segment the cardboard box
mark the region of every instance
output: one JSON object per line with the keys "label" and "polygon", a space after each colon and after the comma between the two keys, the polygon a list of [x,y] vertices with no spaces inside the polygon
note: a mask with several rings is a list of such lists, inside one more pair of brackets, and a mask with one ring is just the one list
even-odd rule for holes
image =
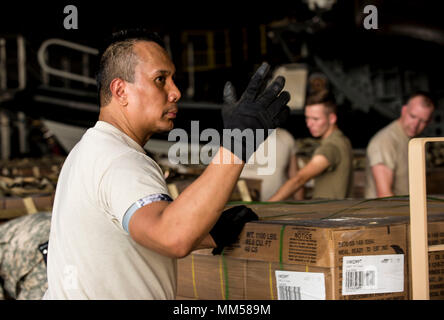
{"label": "cardboard box", "polygon": [[199,250],[185,258],[178,260],[178,288],[177,295],[179,296],[205,300],[212,299],[220,300],[235,299],[245,299],[245,283],[244,281],[247,261],[240,259],[227,259],[222,256],[213,256],[209,250]]}
{"label": "cardboard box", "polygon": [[304,220],[284,221],[273,223],[267,223],[255,222],[246,224],[237,243],[225,249],[225,256],[254,260],[306,265],[316,267],[337,267],[341,265],[343,256],[352,255],[396,254],[396,250],[392,248],[398,248],[405,253],[407,248],[406,229],[405,221],[396,218],[343,218],[331,220]]}
{"label": "cardboard box", "polygon": [[[254,300],[306,299],[344,300],[361,299],[408,299],[408,285],[405,281],[403,291],[394,293],[342,295],[342,277],[341,268],[310,267],[296,264],[283,264],[272,262],[233,258],[226,256],[213,256],[208,252],[200,251],[180,260],[178,266],[179,277],[178,284],[178,295],[189,299],[230,300],[237,300],[241,299]],[[287,292],[283,294],[277,292],[283,289],[282,285],[278,283],[276,271],[280,271],[286,276],[296,274],[302,277],[311,276],[322,277],[321,282],[313,283],[304,286],[298,285],[283,287],[299,291],[299,296],[293,296]],[[303,295],[309,291],[316,291],[318,294],[310,294],[301,297],[301,290]]]}
{"label": "cardboard box", "polygon": [[342,295],[342,277],[343,257],[399,255],[404,256],[407,251],[407,224],[396,217],[392,219],[358,218],[345,218],[330,220],[292,220],[270,223],[248,223],[242,232],[238,243],[225,249],[223,256],[213,256],[207,251],[198,251],[179,262],[179,295],[203,299],[277,299],[278,286],[276,282],[276,270],[318,273],[322,273],[324,278],[323,290],[327,299],[409,299],[408,276],[408,264],[404,261],[401,267],[403,284],[401,292]]}
{"label": "cardboard box", "polygon": [[[431,300],[444,300],[444,251],[437,251],[428,253],[429,271],[429,291]],[[429,246],[433,245],[444,244],[444,221],[438,217],[431,217],[428,222],[428,244]],[[410,243],[410,232],[408,235],[408,240]],[[412,292],[410,292],[410,296],[412,296]],[[410,279],[411,282],[411,276]]]}
{"label": "cardboard box", "polygon": [[[179,294],[201,299],[234,299],[231,294],[244,299],[277,299],[279,290],[276,281],[276,270],[293,271],[309,274],[323,274],[324,280],[325,299],[409,299],[411,295],[410,280],[410,258],[409,201],[407,197],[394,199],[323,201],[310,201],[293,204],[253,204],[249,206],[260,216],[260,221],[248,223],[239,237],[239,241],[224,251],[224,256],[213,256],[207,251],[198,251],[193,254],[194,287],[192,277],[191,256],[184,259],[179,263]],[[389,261],[403,256],[403,267],[402,291],[378,293],[366,293],[343,294],[343,282],[347,283],[344,293],[350,292],[349,282],[357,280],[349,276],[362,276],[363,273],[351,272],[348,264],[344,273],[344,258],[349,262],[350,257],[362,257],[364,262],[370,257]],[[428,204],[429,225],[429,244],[444,244],[444,202],[439,199],[429,199]],[[430,252],[429,257],[430,285],[431,299],[444,299],[444,252]],[[201,289],[205,284],[213,288],[211,296]],[[205,276],[199,276],[200,270],[205,270]],[[227,297],[222,294],[222,289],[229,293]],[[230,287],[234,280],[236,287]],[[224,282],[224,273],[228,281]],[[291,289],[301,289],[295,286]]]}
{"label": "cardboard box", "polygon": [[[283,267],[278,263],[232,258],[224,256],[212,256],[210,251],[198,250],[188,257],[179,260],[178,267],[179,278],[178,283],[178,296],[195,299],[226,300],[246,299],[251,300],[274,300],[278,298],[275,271]],[[325,273],[328,298],[332,299],[331,292],[332,276],[333,272],[327,268],[311,268],[309,272],[316,272]],[[282,265],[285,270],[305,272],[306,268],[298,265]]]}
{"label": "cardboard box", "polygon": [[[248,260],[248,271],[246,275],[246,283],[245,298],[251,300],[276,300],[280,297],[278,291],[280,287],[278,286],[276,278],[276,271],[286,271],[304,273],[310,273],[323,274],[324,282],[320,284],[321,288],[324,292],[326,300],[330,300],[335,299],[334,290],[335,292],[334,268],[328,268],[310,267],[299,265],[285,264],[281,265],[278,263],[258,261]],[[288,294],[285,294],[286,298],[290,298]],[[320,297],[313,296],[313,299]]]}

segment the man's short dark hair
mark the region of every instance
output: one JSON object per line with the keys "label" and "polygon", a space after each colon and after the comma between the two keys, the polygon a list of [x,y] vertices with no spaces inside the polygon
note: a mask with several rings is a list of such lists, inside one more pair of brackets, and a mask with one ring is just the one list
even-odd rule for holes
{"label": "man's short dark hair", "polygon": [[144,29],[132,29],[130,30],[124,30],[113,33],[111,37],[105,42],[101,49],[99,67],[96,78],[97,82],[99,101],[100,106],[105,106],[109,104],[111,100],[112,94],[110,90],[110,85],[113,79],[119,78],[132,83],[134,79],[135,68],[138,62],[138,58],[133,49],[134,44],[139,41],[151,41],[156,43],[165,48],[164,43],[157,33],[147,31]]}
{"label": "man's short dark hair", "polygon": [[407,103],[412,99],[416,97],[421,97],[423,102],[424,106],[431,108],[436,108],[436,104],[434,99],[430,93],[425,91],[419,90],[417,91],[415,91],[409,95],[407,99],[405,104],[409,104]]}
{"label": "man's short dark hair", "polygon": [[310,105],[320,104],[324,105],[325,108],[327,112],[327,114],[332,113],[337,114],[337,107],[335,99],[333,95],[330,91],[322,90],[324,91],[320,91],[308,96],[306,102],[306,106],[312,106]]}

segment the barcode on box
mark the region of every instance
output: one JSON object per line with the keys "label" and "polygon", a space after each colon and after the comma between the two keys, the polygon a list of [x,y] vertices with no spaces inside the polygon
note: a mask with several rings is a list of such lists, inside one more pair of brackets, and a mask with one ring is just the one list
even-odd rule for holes
{"label": "barcode on box", "polygon": [[404,292],[404,254],[396,254],[394,255],[380,255],[358,256],[343,256],[342,285],[342,295],[372,294],[381,293]]}
{"label": "barcode on box", "polygon": [[325,278],[323,273],[299,272],[291,271],[275,270],[276,278],[276,282],[277,298],[280,300],[325,300],[326,295],[325,284]]}
{"label": "barcode on box", "polygon": [[301,300],[301,289],[300,287],[290,286],[279,286],[278,288],[279,292],[278,299],[281,300]]}
{"label": "barcode on box", "polygon": [[368,270],[364,271],[346,271],[345,285],[347,289],[375,288],[376,284],[376,275],[375,271],[371,270]]}

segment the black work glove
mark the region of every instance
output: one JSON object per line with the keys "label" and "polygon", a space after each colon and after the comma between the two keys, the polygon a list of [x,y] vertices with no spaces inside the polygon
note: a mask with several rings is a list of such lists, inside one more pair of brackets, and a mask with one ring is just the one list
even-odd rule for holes
{"label": "black work glove", "polygon": [[258,220],[258,216],[254,212],[254,211],[243,205],[239,205],[223,211],[221,215],[216,223],[209,233],[212,237],[217,246],[217,247],[212,250],[213,255],[220,254],[225,246],[229,245],[235,242],[238,238],[245,224],[250,221]]}
{"label": "black work glove", "polygon": [[[237,130],[228,135],[224,130],[222,146],[227,149],[245,162],[246,162],[261,144],[269,135],[268,131],[276,128],[280,126],[287,120],[290,110],[287,104],[290,99],[290,94],[286,91],[282,91],[285,83],[285,78],[280,76],[275,79],[268,87],[263,90],[261,89],[265,83],[266,77],[271,67],[267,63],[263,63],[254,74],[241,98],[237,102],[235,91],[233,85],[228,81],[224,88],[224,105],[222,109],[222,116],[224,125],[224,129]],[[244,139],[240,133],[246,129],[251,129],[252,133],[253,141]],[[262,129],[264,134],[258,133],[257,129]]]}

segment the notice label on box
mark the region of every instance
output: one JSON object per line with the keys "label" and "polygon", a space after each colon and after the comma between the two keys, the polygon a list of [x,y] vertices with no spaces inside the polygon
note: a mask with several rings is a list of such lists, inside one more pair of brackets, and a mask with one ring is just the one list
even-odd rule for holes
{"label": "notice label on box", "polygon": [[276,270],[276,281],[278,297],[278,300],[326,300],[324,273],[295,272],[293,271],[284,271]]}
{"label": "notice label on box", "polygon": [[342,295],[368,294],[379,293],[404,292],[404,254],[397,254],[395,255],[381,255],[359,256],[347,256],[343,257],[343,266]]}

